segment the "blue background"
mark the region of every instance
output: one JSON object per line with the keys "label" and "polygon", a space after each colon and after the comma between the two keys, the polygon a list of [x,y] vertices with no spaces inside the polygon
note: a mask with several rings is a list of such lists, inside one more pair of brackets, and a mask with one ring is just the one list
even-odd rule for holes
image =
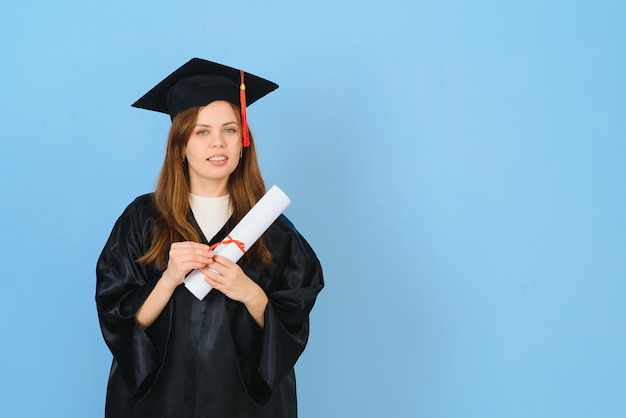
{"label": "blue background", "polygon": [[94,300],[95,262],[116,218],[134,197],[152,190],[160,167],[170,118],[128,106],[178,66],[195,56],[242,68],[275,81],[282,87],[248,110],[267,184],[278,184],[294,201],[286,212],[319,253],[328,282],[313,312],[311,342],[297,365],[300,417],[626,417],[626,297],[625,86],[626,6],[620,1],[528,1],[394,0],[377,2],[327,1],[69,1],[3,0],[0,10],[0,158],[0,252],[0,417],[101,417],[111,357],[99,333]]}

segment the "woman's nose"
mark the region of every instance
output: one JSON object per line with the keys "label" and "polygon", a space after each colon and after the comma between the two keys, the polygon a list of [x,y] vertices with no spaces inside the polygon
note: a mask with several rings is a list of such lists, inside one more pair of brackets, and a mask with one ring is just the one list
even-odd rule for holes
{"label": "woman's nose", "polygon": [[218,133],[218,134],[212,136],[210,144],[213,147],[223,147],[225,144],[225,140],[222,135],[223,134]]}

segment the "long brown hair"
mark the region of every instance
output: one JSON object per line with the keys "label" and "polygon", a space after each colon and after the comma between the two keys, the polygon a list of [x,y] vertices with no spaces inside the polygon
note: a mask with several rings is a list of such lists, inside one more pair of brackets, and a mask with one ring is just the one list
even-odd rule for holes
{"label": "long brown hair", "polygon": [[[170,128],[164,161],[154,194],[154,202],[160,215],[155,224],[151,246],[147,252],[136,261],[143,263],[155,262],[159,268],[165,268],[169,249],[172,243],[180,241],[191,241],[200,242],[201,238],[191,221],[189,199],[190,187],[187,162],[184,156],[186,146],[196,124],[200,107],[194,107],[179,113],[174,119]],[[228,185],[233,213],[230,227],[234,227],[265,193],[265,186],[258,163],[253,137],[250,132],[250,146],[243,149],[243,154],[235,171],[229,176]],[[266,265],[271,262],[271,255],[262,237],[246,252],[246,257],[259,260]],[[229,102],[240,122],[241,114],[239,107]]]}

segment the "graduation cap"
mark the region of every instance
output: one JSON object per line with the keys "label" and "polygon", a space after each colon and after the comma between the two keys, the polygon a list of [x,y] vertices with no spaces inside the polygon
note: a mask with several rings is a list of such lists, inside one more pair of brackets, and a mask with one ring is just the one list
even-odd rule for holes
{"label": "graduation cap", "polygon": [[133,104],[134,107],[170,114],[172,121],[176,115],[185,110],[194,107],[205,106],[213,101],[224,100],[240,106],[242,117],[243,145],[249,146],[249,133],[247,125],[246,107],[279,87],[278,85],[270,81],[234,68],[213,62],[197,58],[193,58],[164,79]]}

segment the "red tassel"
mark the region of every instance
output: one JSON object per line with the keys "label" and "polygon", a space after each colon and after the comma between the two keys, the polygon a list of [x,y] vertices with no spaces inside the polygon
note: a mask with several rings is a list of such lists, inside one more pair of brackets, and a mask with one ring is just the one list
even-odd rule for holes
{"label": "red tassel", "polygon": [[245,93],[246,87],[244,81],[244,71],[240,69],[240,76],[241,80],[240,89],[240,94],[241,116],[242,121],[243,141],[243,147],[247,147],[250,145],[249,132],[247,121],[246,108],[246,91]]}

